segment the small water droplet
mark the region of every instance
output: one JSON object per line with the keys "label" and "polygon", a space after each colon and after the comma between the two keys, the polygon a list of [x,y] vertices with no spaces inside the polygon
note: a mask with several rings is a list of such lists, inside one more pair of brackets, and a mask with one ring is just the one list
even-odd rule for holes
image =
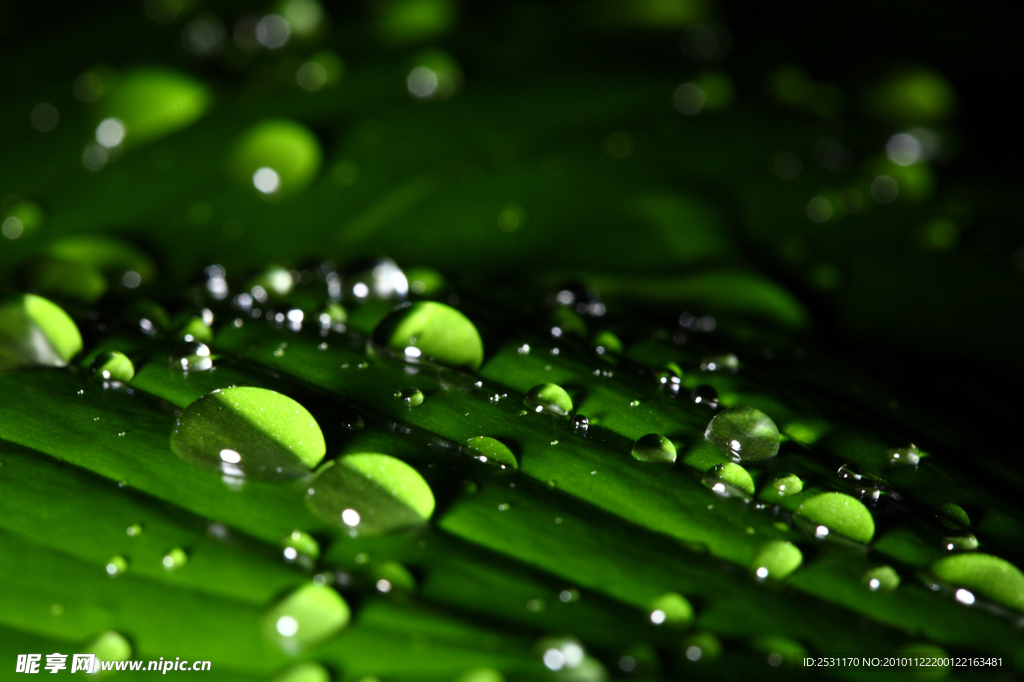
{"label": "small water droplet", "polygon": [[794,520],[798,521],[802,527],[812,531],[817,538],[827,537],[834,532],[857,542],[866,544],[872,539],[875,529],[874,521],[869,511],[862,503],[850,496],[836,492],[819,494],[804,500],[799,506]]}
{"label": "small water droplet", "polygon": [[124,573],[128,568],[128,562],[122,555],[115,555],[108,560],[105,566],[106,573],[112,577],[116,577]]}
{"label": "small water droplet", "polygon": [[131,537],[137,537],[142,534],[143,529],[142,525],[138,523],[134,523],[126,528],[126,534]]}
{"label": "small water droplet", "polygon": [[788,541],[774,540],[765,543],[760,547],[751,563],[751,569],[757,579],[762,580],[769,578],[776,580],[781,580],[787,577],[801,565],[803,557],[799,549]]}
{"label": "small water droplet", "polygon": [[501,511],[507,511],[510,507],[511,506],[507,503],[499,503],[498,506],[498,510]]}
{"label": "small water droplet", "polygon": [[678,593],[666,593],[650,601],[647,606],[648,618],[653,625],[668,625],[678,627],[684,627],[692,623],[694,616],[693,607],[687,599]]}
{"label": "small water droplet", "polygon": [[747,470],[735,463],[716,464],[704,474],[702,483],[721,496],[746,498],[754,495],[755,489],[753,479]]}
{"label": "small water droplet", "polygon": [[548,413],[563,416],[569,414],[573,408],[572,400],[566,391],[556,384],[547,383],[534,386],[528,393],[524,401],[527,407],[538,413]]}
{"label": "small water droplet", "polygon": [[409,289],[407,277],[395,262],[389,258],[363,259],[352,262],[342,273],[341,282],[342,300],[362,301],[373,300],[403,301],[407,297]]}
{"label": "small water droplet", "polygon": [[479,436],[468,440],[465,444],[466,451],[475,459],[498,467],[503,470],[518,470],[518,462],[511,450],[505,445],[496,439],[484,436]]}
{"label": "small water droplet", "polygon": [[774,458],[778,452],[780,439],[778,429],[770,417],[761,411],[751,407],[733,407],[718,413],[709,423],[705,433],[705,438],[721,451],[741,461],[758,461]]}
{"label": "small water droplet", "polygon": [[718,406],[718,394],[715,388],[707,384],[703,384],[695,387],[691,393],[691,401],[695,404],[709,407],[716,410]]}
{"label": "small water droplet", "polygon": [[362,430],[365,426],[364,421],[361,415],[356,414],[352,415],[346,415],[341,418],[341,425],[345,430],[354,431]]}
{"label": "small water droplet", "polygon": [[913,443],[906,447],[891,449],[886,452],[888,462],[892,465],[917,466],[920,460],[920,451]]}
{"label": "small water droplet", "polygon": [[872,569],[865,572],[862,578],[862,582],[872,591],[887,592],[895,590],[899,585],[901,580],[899,575],[891,566],[880,566]]}
{"label": "small water droplet", "polygon": [[572,424],[575,431],[582,436],[585,436],[589,427],[589,419],[583,415],[575,415],[572,419]]}
{"label": "small water droplet", "polygon": [[284,559],[290,563],[294,562],[307,568],[312,568],[314,562],[320,555],[320,548],[318,543],[313,537],[301,530],[295,530],[281,538],[280,544]]}
{"label": "small water droplet", "polygon": [[629,402],[629,406],[632,407],[637,407],[641,404],[641,400],[634,399]]}
{"label": "small water droplet", "polygon": [[947,527],[953,530],[958,530],[970,528],[971,523],[969,517],[962,507],[953,503],[945,503],[940,507],[938,512],[939,520]]}
{"label": "small water droplet", "polygon": [[971,533],[967,533],[963,535],[944,537],[942,540],[942,544],[947,551],[958,551],[963,552],[976,550],[980,545],[975,535]]}
{"label": "small water droplet", "polygon": [[740,366],[738,358],[733,354],[725,354],[706,357],[700,361],[700,370],[711,372],[720,371],[737,372]]}
{"label": "small water droplet", "polygon": [[635,459],[646,462],[675,463],[677,453],[674,444],[665,436],[658,434],[648,434],[637,440],[632,449],[631,454]]}
{"label": "small water droplet", "polygon": [[799,477],[794,474],[789,474],[775,479],[768,485],[768,489],[783,497],[798,494],[803,491],[803,482]]}
{"label": "small water droplet", "polygon": [[206,371],[214,367],[210,349],[202,342],[194,341],[192,342],[185,342],[175,347],[170,356],[170,365],[174,368],[184,371]]}
{"label": "small water droplet", "polygon": [[837,474],[841,479],[853,482],[859,481],[864,477],[859,467],[851,464],[841,464],[837,471]]}
{"label": "small water droplet", "polygon": [[161,562],[166,571],[175,571],[180,569],[186,565],[188,561],[188,555],[181,547],[170,550],[162,557]]}
{"label": "small water droplet", "polygon": [[94,379],[106,382],[116,382],[127,383],[131,381],[134,376],[134,367],[130,359],[120,352],[108,352],[100,354],[96,357],[90,367],[90,371]]}
{"label": "small water droplet", "polygon": [[563,603],[571,603],[579,600],[580,596],[579,591],[573,588],[560,591],[559,596],[559,600]]}
{"label": "small water droplet", "polygon": [[351,613],[347,604],[335,590],[329,587],[310,583],[300,587],[271,607],[263,617],[263,629],[267,638],[277,644],[285,653],[294,654],[333,637],[349,623]]}
{"label": "small water droplet", "polygon": [[409,407],[416,407],[423,404],[424,400],[424,395],[418,388],[407,388],[395,394],[396,398]]}

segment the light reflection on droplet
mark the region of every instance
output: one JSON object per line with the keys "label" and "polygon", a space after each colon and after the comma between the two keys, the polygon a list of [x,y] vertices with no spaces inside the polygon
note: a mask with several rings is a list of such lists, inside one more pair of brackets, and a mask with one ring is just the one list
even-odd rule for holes
{"label": "light reflection on droplet", "polygon": [[255,171],[253,178],[253,184],[257,190],[264,194],[268,195],[277,192],[280,188],[280,176],[275,170],[269,167],[261,167]]}
{"label": "light reflection on droplet", "polygon": [[652,611],[650,615],[650,619],[653,624],[659,625],[665,622],[666,618],[666,614],[663,610],[657,609]]}
{"label": "light reflection on droplet", "polygon": [[95,133],[95,137],[97,142],[104,147],[109,149],[119,146],[124,140],[126,133],[126,128],[123,122],[116,118],[111,117],[103,120],[97,127]]}
{"label": "light reflection on droplet", "polygon": [[920,141],[913,135],[909,133],[900,133],[892,136],[887,142],[885,148],[887,157],[894,163],[901,166],[908,166],[916,162],[922,158],[923,154],[923,149]]}
{"label": "light reflection on droplet", "polygon": [[2,232],[3,236],[11,240],[18,239],[22,234],[24,230],[24,226],[22,222],[18,217],[10,216],[3,221],[2,226],[0,226],[0,232]]}
{"label": "light reflection on droplet", "polygon": [[293,636],[297,633],[299,628],[297,620],[294,617],[285,615],[279,618],[276,623],[276,629],[282,636],[289,637]]}
{"label": "light reflection on droplet", "polygon": [[411,70],[406,79],[408,91],[414,96],[421,99],[429,98],[437,91],[439,80],[436,72],[425,66],[417,66]]}
{"label": "light reflection on droplet", "polygon": [[125,272],[122,278],[122,284],[128,288],[137,288],[141,283],[141,275],[135,271],[132,270]]}
{"label": "light reflection on droplet", "polygon": [[257,23],[255,27],[255,35],[258,42],[265,47],[269,49],[277,49],[282,47],[287,43],[291,33],[291,27],[287,20],[279,15],[274,14],[270,14],[261,18]]}
{"label": "light reflection on droplet", "polygon": [[354,527],[360,524],[361,518],[358,512],[353,509],[345,509],[342,513],[342,520],[347,526]]}
{"label": "light reflection on droplet", "polygon": [[973,593],[968,590],[960,588],[956,591],[955,596],[956,600],[966,605],[972,605],[975,601],[975,597]]}

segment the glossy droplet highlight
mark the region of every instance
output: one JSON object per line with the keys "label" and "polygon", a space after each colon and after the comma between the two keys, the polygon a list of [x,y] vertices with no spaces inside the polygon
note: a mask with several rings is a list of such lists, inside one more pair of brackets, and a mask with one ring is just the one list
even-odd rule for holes
{"label": "glossy droplet highlight", "polygon": [[589,428],[589,419],[583,415],[575,415],[572,419],[572,424],[575,431],[581,436],[585,436]]}
{"label": "glossy droplet highlight", "polygon": [[777,455],[779,448],[779,432],[773,420],[763,412],[751,407],[733,407],[718,413],[710,422],[705,432],[705,438],[719,450],[737,459],[747,461],[758,461],[770,459]]}
{"label": "glossy droplet highlight", "polygon": [[891,566],[880,566],[866,571],[862,578],[862,582],[872,591],[887,592],[894,590],[898,587],[901,581],[899,574]]}
{"label": "glossy droplet highlight", "polygon": [[424,525],[433,513],[435,502],[431,489],[417,471],[402,461],[384,454],[362,453],[347,455],[325,466],[307,491],[307,503],[311,510],[322,519],[360,535],[376,535],[406,528]]}
{"label": "glossy droplet highlight", "polygon": [[127,571],[128,567],[128,562],[122,555],[117,555],[110,558],[105,565],[105,572],[112,577],[116,577]]}
{"label": "glossy droplet highlight", "polygon": [[141,68],[124,74],[114,92],[100,100],[100,117],[105,121],[116,121],[121,127],[119,134],[113,125],[109,124],[104,132],[97,130],[98,141],[105,146],[109,143],[131,145],[145,143],[187,126],[200,118],[208,109],[211,99],[208,89],[198,81],[182,73],[163,69]]}
{"label": "glossy droplet highlight", "polygon": [[295,530],[283,537],[280,542],[284,559],[289,562],[295,562],[307,567],[312,567],[313,562],[320,556],[320,547],[317,541],[305,531]]}
{"label": "glossy droplet highlight", "polygon": [[887,461],[892,465],[917,466],[920,461],[920,452],[915,445],[911,444],[908,447],[891,449],[886,452]]}
{"label": "glossy droplet highlight", "polygon": [[632,449],[631,454],[635,459],[646,462],[673,463],[676,459],[677,453],[674,444],[665,436],[658,434],[648,434],[637,440]]}
{"label": "glossy droplet highlight", "polygon": [[285,653],[294,654],[329,639],[342,630],[350,621],[350,609],[342,597],[332,589],[324,585],[308,584],[299,588],[270,608],[263,617],[263,630],[267,638],[277,644]]}
{"label": "glossy droplet highlight", "polygon": [[476,460],[497,466],[503,469],[518,470],[518,463],[516,458],[508,447],[496,439],[484,436],[470,438],[465,444],[466,451]]}
{"label": "glossy droplet highlight", "polygon": [[977,537],[971,533],[967,533],[963,535],[944,537],[942,541],[943,545],[947,551],[974,551],[980,546]]}
{"label": "glossy droplet highlight", "polygon": [[873,518],[867,508],[860,501],[841,493],[833,492],[820,494],[803,501],[797,509],[798,517],[814,527],[814,534],[819,537],[825,537],[834,532],[859,543],[869,543],[873,537],[875,528]]}
{"label": "glossy droplet highlight", "polygon": [[751,563],[751,568],[755,576],[761,580],[769,578],[776,580],[781,580],[787,577],[801,565],[803,557],[801,551],[794,545],[788,541],[774,540],[763,544],[758,550]]}
{"label": "glossy droplet highlight", "polygon": [[782,497],[798,494],[803,491],[803,482],[799,477],[794,474],[790,474],[776,478],[768,484],[767,489]]}
{"label": "glossy droplet highlight", "polygon": [[165,570],[170,572],[179,570],[185,566],[188,562],[188,554],[182,548],[178,547],[170,550],[161,558],[161,563]]}
{"label": "glossy droplet highlight", "polygon": [[424,400],[424,395],[418,388],[407,388],[397,393],[395,397],[408,407],[416,407],[423,404]]}
{"label": "glossy droplet highlight", "polygon": [[113,661],[125,661],[131,659],[133,651],[130,643],[124,636],[115,631],[109,630],[100,634],[83,647],[82,653],[90,653],[95,655],[97,659]]}
{"label": "glossy droplet highlight", "polygon": [[395,301],[404,301],[410,292],[408,278],[401,268],[391,258],[379,258],[375,259],[363,259],[352,262],[342,273],[339,293],[344,300],[357,302],[374,300]]}
{"label": "glossy droplet highlight", "polygon": [[280,119],[273,119],[257,123],[246,131],[236,144],[231,159],[231,169],[239,183],[266,197],[282,196],[299,193],[314,179],[320,167],[322,154],[319,142],[310,130],[297,122]]}
{"label": "glossy droplet highlight", "polygon": [[267,480],[292,478],[304,475],[324,457],[326,447],[321,430],[309,412],[294,400],[270,390],[250,387],[235,387],[212,392],[191,403],[180,415],[171,436],[171,448],[177,455],[194,464],[233,477],[244,476]]}
{"label": "glossy droplet highlight", "polygon": [[420,301],[396,309],[383,318],[373,331],[371,342],[373,348],[411,361],[428,359],[446,365],[475,371],[482,363],[484,354],[482,341],[476,327],[462,313],[446,305],[430,301]]}
{"label": "glossy droplet highlight", "polygon": [[170,356],[170,364],[173,368],[188,372],[193,371],[207,371],[213,367],[212,353],[207,345],[199,341],[183,342],[175,347]]}
{"label": "glossy droplet highlight", "polygon": [[715,388],[705,383],[694,388],[691,393],[691,401],[695,404],[709,407],[714,409],[718,407],[718,394]]}
{"label": "glossy droplet highlight", "polygon": [[684,638],[680,645],[680,652],[686,663],[709,662],[717,660],[722,655],[723,646],[718,638],[713,633],[706,631],[701,631]]}
{"label": "glossy droplet highlight", "polygon": [[754,481],[748,471],[738,464],[732,463],[716,464],[704,474],[702,480],[703,484],[710,488],[715,492],[721,495],[741,497],[750,497],[754,495],[755,489]]}
{"label": "glossy droplet highlight", "polygon": [[99,355],[95,358],[90,367],[92,377],[100,381],[109,382],[115,381],[125,383],[130,382],[134,376],[134,367],[130,359],[121,352],[107,352]]}
{"label": "glossy droplet highlight", "polygon": [[668,625],[680,627],[688,625],[693,622],[694,614],[693,607],[687,599],[678,593],[666,593],[649,602],[647,608],[649,621],[655,625]]}
{"label": "glossy droplet highlight", "polygon": [[73,320],[58,306],[45,298],[30,293],[6,299],[0,306],[0,371],[18,369],[36,366],[64,367],[82,348],[82,339],[79,331]]}
{"label": "glossy droplet highlight", "polygon": [[701,359],[700,368],[703,371],[707,371],[711,372],[718,371],[726,371],[734,373],[738,371],[740,364],[738,358],[733,354],[725,354],[721,355],[711,356]]}
{"label": "glossy droplet highlight", "polygon": [[556,384],[547,383],[535,386],[528,392],[524,402],[531,411],[538,413],[546,413],[564,416],[569,414],[573,408],[572,400],[566,391]]}

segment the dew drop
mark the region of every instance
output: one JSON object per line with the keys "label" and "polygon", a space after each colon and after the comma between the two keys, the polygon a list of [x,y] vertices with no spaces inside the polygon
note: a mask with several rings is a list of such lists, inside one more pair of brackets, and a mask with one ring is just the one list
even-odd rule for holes
{"label": "dew drop", "polygon": [[417,471],[404,462],[384,454],[362,453],[347,455],[329,463],[321,469],[308,491],[306,500],[309,507],[318,517],[348,530],[353,535],[377,535],[405,528],[423,526],[432,514],[435,504],[432,491]]}
{"label": "dew drop", "polygon": [[128,562],[122,555],[115,555],[108,560],[105,566],[105,570],[108,575],[112,577],[116,577],[127,571],[128,567]]}
{"label": "dew drop", "polygon": [[360,302],[371,300],[402,301],[408,296],[409,284],[405,274],[391,258],[379,258],[377,259],[361,259],[353,262],[341,272],[341,295],[343,300]]}
{"label": "dew drop", "polygon": [[723,647],[719,639],[712,632],[702,631],[688,636],[681,642],[680,649],[686,661],[695,663],[701,661],[710,662],[718,659],[722,655]]}
{"label": "dew drop", "polygon": [[814,534],[819,537],[824,537],[833,532],[860,543],[868,543],[872,539],[875,529],[874,521],[869,511],[862,503],[850,496],[836,492],[817,494],[803,501],[797,509],[795,520],[800,521],[804,527],[814,528]]}
{"label": "dew drop", "polygon": [[191,342],[185,342],[175,347],[170,356],[170,363],[171,367],[185,371],[207,371],[213,367],[213,361],[209,347],[202,342],[195,341]]}
{"label": "dew drop", "polygon": [[758,549],[750,565],[755,577],[760,580],[768,579],[781,580],[787,577],[801,565],[803,558],[802,554],[796,546],[787,541],[774,540],[765,543]]}
{"label": "dew drop", "polygon": [[186,552],[182,548],[178,547],[167,552],[161,559],[161,563],[165,570],[169,572],[177,571],[187,564],[189,558]]}
{"label": "dew drop", "polygon": [[556,384],[547,383],[535,386],[528,392],[524,402],[531,411],[538,413],[546,413],[564,416],[569,414],[573,408],[572,400],[566,391]]}
{"label": "dew drop", "polygon": [[719,495],[744,498],[753,496],[755,491],[754,481],[748,471],[738,464],[732,463],[716,464],[705,473],[701,482]]}
{"label": "dew drop", "polygon": [[979,546],[979,542],[975,535],[971,533],[967,533],[963,535],[944,537],[942,540],[942,544],[947,551],[975,551]]}
{"label": "dew drop", "polygon": [[779,448],[779,432],[773,420],[764,413],[752,407],[733,407],[718,413],[709,423],[705,432],[705,438],[719,450],[741,461],[758,461],[770,459],[777,455]]}
{"label": "dew drop", "polygon": [[137,537],[142,534],[143,528],[141,524],[137,523],[134,523],[126,528],[126,534],[131,537]]}
{"label": "dew drop", "polygon": [[684,627],[692,623],[694,616],[694,609],[688,600],[679,593],[670,592],[663,594],[647,603],[647,611],[650,622],[655,625],[667,625],[679,627]]}
{"label": "dew drop", "polygon": [[295,530],[283,537],[280,542],[284,559],[290,563],[297,563],[307,568],[312,568],[314,561],[320,556],[320,548],[318,543],[311,535],[300,530]]}
{"label": "dew drop", "polygon": [[36,366],[64,367],[82,348],[82,339],[79,331],[73,320],[60,307],[46,299],[33,294],[25,294],[6,299],[0,305],[0,371]]}
{"label": "dew drop", "polygon": [[891,449],[886,452],[887,461],[892,465],[917,466],[920,461],[920,452],[915,445],[911,444],[909,446],[901,448]]}
{"label": "dew drop", "polygon": [[889,592],[895,590],[899,585],[901,581],[899,574],[891,567],[886,565],[873,568],[865,572],[862,577],[862,581],[871,591],[884,592]]}
{"label": "dew drop", "polygon": [[958,530],[970,528],[971,523],[968,515],[960,506],[953,503],[945,503],[939,508],[938,513],[939,520],[947,527],[953,530]]}
{"label": "dew drop", "polygon": [[575,431],[582,436],[585,436],[589,428],[589,419],[583,415],[575,415],[572,419],[572,425]]}
{"label": "dew drop", "polygon": [[106,382],[119,382],[126,383],[131,381],[134,376],[134,367],[130,359],[120,352],[107,352],[97,356],[89,368],[94,379]]}
{"label": "dew drop", "polygon": [[768,484],[767,488],[782,497],[798,494],[803,491],[803,482],[799,477],[794,474],[789,474],[777,478]]}
{"label": "dew drop", "polygon": [[446,305],[430,301],[420,301],[395,309],[379,322],[371,337],[371,350],[413,361],[421,359],[429,359],[444,365],[472,370],[478,369],[483,360],[483,344],[478,331],[470,320],[457,310]]}
{"label": "dew drop", "polygon": [[269,198],[297,193],[303,189],[314,179],[321,164],[322,151],[315,135],[303,125],[292,121],[277,119],[272,119],[257,123],[244,132],[234,147],[230,163],[233,174],[241,185],[253,188],[260,194]]}
{"label": "dew drop", "polygon": [[132,659],[132,647],[126,638],[118,632],[110,630],[103,632],[83,647],[82,653],[94,654],[98,660],[110,661],[124,661]]}
{"label": "dew drop", "polygon": [[395,396],[399,401],[409,407],[416,407],[423,404],[424,400],[424,395],[418,388],[406,388],[396,393]]}
{"label": "dew drop", "polygon": [[677,453],[674,444],[665,436],[658,434],[648,434],[637,440],[633,446],[631,454],[635,459],[646,462],[675,463]]}
{"label": "dew drop", "polygon": [[294,478],[304,475],[324,457],[326,446],[320,428],[308,411],[292,399],[270,390],[251,387],[233,387],[206,394],[189,405],[179,416],[171,436],[171,448],[179,456],[195,465],[233,477],[249,477],[268,480]]}
{"label": "dew drop", "polygon": [[285,653],[293,655],[333,637],[349,623],[351,613],[347,604],[335,590],[329,587],[310,583],[300,587],[268,609],[262,619],[265,636],[280,647]]}
{"label": "dew drop", "polygon": [[710,356],[702,359],[700,363],[700,370],[711,372],[718,371],[726,371],[734,373],[738,371],[740,364],[738,358],[733,354],[725,354],[721,355]]}
{"label": "dew drop", "polygon": [[518,470],[518,463],[516,458],[508,447],[496,439],[484,436],[470,438],[465,444],[466,451],[475,459],[499,467],[504,470]]}
{"label": "dew drop", "polygon": [[705,406],[715,409],[718,407],[718,395],[716,389],[709,385],[703,384],[695,387],[691,393],[691,399],[694,404]]}

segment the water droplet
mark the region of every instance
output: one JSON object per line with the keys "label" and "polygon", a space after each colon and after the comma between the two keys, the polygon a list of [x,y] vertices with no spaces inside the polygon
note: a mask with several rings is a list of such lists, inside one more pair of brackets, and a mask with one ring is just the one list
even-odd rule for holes
{"label": "water droplet", "polygon": [[106,382],[119,382],[126,383],[131,381],[134,376],[134,367],[130,359],[120,352],[107,352],[97,356],[90,367],[90,372],[95,379]]}
{"label": "water droplet", "polygon": [[209,347],[197,341],[183,343],[175,347],[170,356],[170,366],[183,371],[207,371],[213,367],[213,361]]}
{"label": "water droplet", "polygon": [[424,395],[418,388],[407,388],[395,394],[396,398],[409,407],[416,407],[423,404],[424,400]]}
{"label": "water droplet", "polygon": [[556,384],[547,383],[534,386],[528,393],[524,401],[528,408],[537,413],[547,413],[564,416],[570,413],[573,408],[572,400],[566,391]]}
{"label": "water droplet", "polygon": [[629,406],[632,407],[638,407],[641,403],[641,401],[634,399],[629,402]]}
{"label": "water droplet", "polygon": [[816,495],[804,501],[798,506],[796,520],[803,521],[803,525],[814,528],[815,536],[824,537],[834,532],[860,543],[868,543],[872,539],[875,529],[873,518],[867,508],[859,501],[843,493],[831,492]]}
{"label": "water droplet", "polygon": [[687,626],[693,621],[694,615],[693,607],[687,599],[678,593],[666,593],[650,601],[647,606],[648,616],[651,623],[658,626],[663,624],[680,627]]}
{"label": "water droplet", "polygon": [[165,570],[169,571],[175,571],[180,569],[188,563],[188,555],[182,548],[178,547],[169,551],[162,557],[161,562]]}
{"label": "water droplet", "polygon": [[691,393],[691,399],[694,404],[705,406],[715,409],[718,407],[718,395],[716,389],[709,385],[703,384],[695,387]]}
{"label": "water droplet", "polygon": [[705,432],[705,438],[721,451],[743,461],[757,461],[771,459],[777,455],[779,447],[779,431],[770,417],[759,410],[749,407],[733,407],[718,413],[710,422]]}
{"label": "water droplet", "polygon": [[32,294],[23,294],[6,300],[0,304],[0,371],[36,366],[64,367],[82,348],[82,339],[76,324],[60,307],[46,299]]}
{"label": "water droplet", "polygon": [[631,454],[635,459],[646,462],[673,463],[676,459],[677,453],[674,444],[665,436],[658,434],[649,434],[642,437],[635,442]]}
{"label": "water droplet", "polygon": [[563,603],[570,603],[579,601],[580,596],[579,591],[573,588],[560,591],[559,596],[559,600]]}
{"label": "water droplet", "polygon": [[105,566],[106,573],[112,577],[116,577],[128,570],[128,562],[122,555],[115,555],[108,560]]}
{"label": "water droplet", "polygon": [[575,431],[582,436],[585,436],[589,428],[589,419],[583,415],[577,415],[572,418],[572,424]]}
{"label": "water droplet", "polygon": [[778,667],[784,664],[795,664],[801,658],[808,654],[807,649],[798,642],[788,637],[776,635],[766,635],[753,638],[751,642],[751,648],[766,655],[766,662],[773,667]]}
{"label": "water droplet", "polygon": [[973,594],[1005,607],[1024,613],[1024,576],[1018,568],[1003,559],[991,555],[975,553],[967,553],[947,557],[934,562],[930,569],[936,578],[952,585],[969,590]]}
{"label": "water droplet", "polygon": [[132,647],[126,638],[116,631],[105,631],[83,647],[82,653],[94,654],[98,660],[110,661],[124,661],[132,659]]}
{"label": "water droplet", "polygon": [[243,133],[232,153],[231,165],[233,173],[240,184],[253,188],[262,195],[268,198],[298,193],[314,179],[320,166],[322,153],[318,139],[305,126],[289,120],[267,120],[256,124]]}
{"label": "water droplet", "polygon": [[317,315],[317,320],[321,328],[325,330],[344,331],[348,318],[348,314],[345,308],[337,302],[331,301],[324,306]]}
{"label": "water droplet", "polygon": [[716,660],[722,655],[723,647],[718,638],[712,632],[701,631],[684,638],[680,646],[682,654],[688,662],[694,662],[703,661],[708,662]]}
{"label": "water droplet", "polygon": [[780,496],[788,496],[798,494],[803,491],[803,482],[799,477],[794,474],[789,474],[775,479],[766,487]]}
{"label": "water droplet", "polygon": [[920,459],[920,452],[915,445],[911,444],[909,446],[902,448],[891,449],[886,452],[888,462],[893,465],[918,466]]}
{"label": "water droplet", "polygon": [[720,495],[744,498],[753,496],[755,491],[754,481],[748,471],[736,463],[716,464],[704,474],[702,483]]}
{"label": "water droplet", "polygon": [[280,542],[285,560],[289,562],[295,562],[307,568],[312,568],[313,562],[320,556],[320,547],[316,540],[306,532],[295,530],[283,537]]}
{"label": "water droplet", "polygon": [[726,371],[734,373],[738,371],[740,364],[738,358],[733,354],[725,354],[706,357],[700,361],[700,370],[709,372],[720,371]]}
{"label": "water droplet", "polygon": [[303,662],[292,666],[272,678],[272,682],[331,682],[331,676],[329,671],[320,664],[311,662]]}
{"label": "water droplet", "polygon": [[143,528],[141,524],[137,523],[134,523],[126,528],[126,534],[131,537],[138,537],[143,532]]}
{"label": "water droplet", "polygon": [[355,431],[362,430],[365,426],[364,421],[361,415],[356,414],[354,415],[346,415],[341,418],[341,426],[348,431]]}
{"label": "water droplet", "polygon": [[308,411],[292,399],[270,390],[250,387],[233,387],[206,394],[189,405],[179,416],[171,436],[171,448],[177,455],[194,464],[233,477],[247,476],[267,480],[298,477],[305,474],[324,457],[326,446],[320,428]]}
{"label": "water droplet", "polygon": [[345,268],[341,276],[341,293],[343,300],[360,301],[376,300],[401,301],[406,299],[409,289],[408,279],[405,274],[394,261],[389,258],[363,259],[355,261]]}
{"label": "water droplet", "polygon": [[479,461],[498,466],[502,469],[518,470],[518,462],[511,450],[498,440],[484,436],[470,438],[465,445],[469,454]]}
{"label": "water droplet", "polygon": [[799,549],[788,541],[774,540],[765,543],[760,547],[751,563],[751,568],[757,578],[761,580],[769,578],[776,580],[781,580],[787,577],[801,565],[803,557]]}
{"label": "water droplet", "polygon": [[351,534],[375,535],[410,527],[422,526],[432,515],[435,503],[430,488],[417,471],[402,461],[383,454],[366,453],[346,455],[322,468],[308,491],[307,504],[316,515],[325,520],[349,530]]}
{"label": "water droplet", "polygon": [[396,309],[383,318],[374,330],[371,339],[371,348],[376,351],[388,353],[412,362],[421,358],[429,359],[442,364],[476,371],[483,361],[483,345],[479,334],[472,322],[457,310],[446,305],[430,301],[419,301]]}
{"label": "water droplet", "polygon": [[975,535],[968,533],[964,535],[945,537],[942,539],[942,543],[946,550],[951,551],[973,551],[978,548],[979,543]]}
{"label": "water droplet", "polygon": [[347,604],[331,587],[307,584],[300,587],[270,608],[263,617],[263,630],[268,639],[276,643],[285,653],[294,654],[329,639],[342,630],[350,621],[350,610]]}
{"label": "water droplet", "polygon": [[538,645],[544,665],[550,670],[555,671],[570,670],[578,668],[583,663],[586,656],[585,650],[578,640],[569,637],[541,639]]}
{"label": "water droplet", "polygon": [[[137,68],[120,76],[118,87],[98,101],[99,117],[103,119],[116,119],[123,127],[123,140],[126,145],[136,145],[156,139],[191,124],[203,115],[211,102],[210,92],[201,82],[182,73],[159,68]],[[100,139],[101,143],[111,140]]]}
{"label": "water droplet", "polygon": [[858,466],[850,464],[842,464],[837,470],[837,474],[841,479],[853,482],[862,480],[863,474]]}
{"label": "water droplet", "polygon": [[596,353],[609,359],[613,359],[609,356],[621,355],[624,349],[624,344],[616,335],[608,331],[601,331],[592,339],[592,345]]}
{"label": "water droplet", "polygon": [[960,506],[953,503],[945,503],[939,508],[938,513],[939,519],[944,525],[953,530],[957,530],[970,528],[971,523],[968,515]]}
{"label": "water droplet", "polygon": [[901,581],[899,574],[891,566],[879,566],[865,572],[862,578],[862,582],[867,585],[868,589],[872,591],[888,592],[896,589],[899,585]]}

